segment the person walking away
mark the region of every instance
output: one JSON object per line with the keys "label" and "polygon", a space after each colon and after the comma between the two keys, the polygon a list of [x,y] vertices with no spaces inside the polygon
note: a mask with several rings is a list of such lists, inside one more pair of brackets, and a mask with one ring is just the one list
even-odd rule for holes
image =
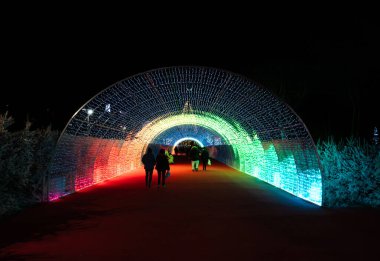
{"label": "person walking away", "polygon": [[168,159],[165,154],[165,149],[160,149],[159,153],[156,158],[156,167],[158,175],[158,187],[160,187],[161,181],[162,178],[162,186],[165,187],[166,187],[166,182],[165,184],[166,176],[165,178],[166,171],[169,171],[170,169],[169,163]]}
{"label": "person walking away", "polygon": [[206,168],[208,164],[209,157],[209,153],[207,149],[208,148],[203,148],[202,153],[201,151],[201,156],[203,168],[203,171],[206,171]]}
{"label": "person walking away", "polygon": [[197,146],[193,146],[190,150],[189,154],[190,160],[191,158],[192,171],[198,171],[199,161],[199,150]]}
{"label": "person walking away", "polygon": [[152,178],[154,167],[156,163],[156,161],[151,148],[149,146],[146,153],[147,154],[144,154],[142,158],[142,162],[144,165],[144,167],[146,175],[145,179],[146,183],[146,187],[149,188],[151,187]]}

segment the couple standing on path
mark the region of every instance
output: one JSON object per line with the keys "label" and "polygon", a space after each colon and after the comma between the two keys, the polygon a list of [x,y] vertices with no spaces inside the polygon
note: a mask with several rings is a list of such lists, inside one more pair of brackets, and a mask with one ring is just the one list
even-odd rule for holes
{"label": "couple standing on path", "polygon": [[151,148],[150,147],[147,149],[147,153],[143,155],[142,160],[146,174],[146,178],[145,179],[146,183],[146,187],[150,188],[151,186],[152,179],[154,167],[155,165],[158,175],[158,187],[160,187],[161,180],[162,178],[162,187],[166,187],[166,182],[165,184],[166,178],[166,173],[170,171],[169,161],[165,154],[165,150],[164,149],[160,149],[159,153],[155,159]]}
{"label": "couple standing on path", "polygon": [[199,156],[200,152],[197,146],[193,146],[190,150],[189,156],[191,160],[192,170],[193,171],[198,171],[200,157],[202,159],[203,169],[205,171],[208,164],[209,158],[209,153],[207,149],[205,148],[202,149],[201,156],[200,154]]}

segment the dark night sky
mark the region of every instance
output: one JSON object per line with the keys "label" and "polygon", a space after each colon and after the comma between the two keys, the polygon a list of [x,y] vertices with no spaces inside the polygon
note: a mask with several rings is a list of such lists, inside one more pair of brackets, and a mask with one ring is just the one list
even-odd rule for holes
{"label": "dark night sky", "polygon": [[1,113],[8,109],[16,120],[15,128],[24,124],[27,113],[36,128],[51,123],[54,129],[61,130],[77,109],[96,94],[110,85],[134,74],[165,66],[186,65],[209,66],[229,70],[243,75],[263,85],[274,92],[291,106],[304,121],[315,139],[329,135],[340,136],[359,135],[370,138],[374,126],[380,127],[378,113],[378,98],[374,95],[380,84],[378,63],[379,53],[378,28],[374,21],[364,15],[329,16],[315,15],[268,17],[247,16],[243,19],[233,19],[226,15],[221,19],[196,20],[193,15],[191,21],[182,17],[154,16],[161,19],[147,21],[142,17],[132,19],[114,14],[106,17],[98,14],[83,18],[81,13],[72,14],[50,13],[27,15],[20,14],[8,23],[3,33],[3,77],[0,100]]}

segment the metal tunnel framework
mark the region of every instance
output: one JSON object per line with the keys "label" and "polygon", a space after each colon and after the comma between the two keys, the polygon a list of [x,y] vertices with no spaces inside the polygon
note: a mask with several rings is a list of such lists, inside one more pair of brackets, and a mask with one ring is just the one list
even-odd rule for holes
{"label": "metal tunnel framework", "polygon": [[105,180],[125,173],[141,166],[141,157],[148,146],[152,146],[156,152],[160,146],[173,146],[178,140],[188,137],[199,141],[210,150],[212,157],[236,169],[260,179],[288,192],[318,205],[322,205],[322,179],[320,163],[314,143],[305,125],[292,109],[258,84],[240,75],[215,68],[193,67],[168,67],[141,73],[116,83],[98,94],[77,111],[67,125],[58,142],[48,176],[47,200],[52,200]]}

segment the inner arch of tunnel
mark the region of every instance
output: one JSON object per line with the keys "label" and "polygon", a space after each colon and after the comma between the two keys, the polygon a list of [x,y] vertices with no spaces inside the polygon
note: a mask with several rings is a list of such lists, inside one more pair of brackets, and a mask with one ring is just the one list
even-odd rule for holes
{"label": "inner arch of tunnel", "polygon": [[190,137],[186,136],[188,137],[181,138],[178,140],[173,143],[175,144],[170,144],[172,148],[171,149],[171,153],[174,154],[175,152],[175,148],[180,144],[185,141],[190,141],[188,140],[195,142],[195,145],[197,145],[201,147],[201,148],[205,147],[203,143],[203,141],[202,143],[199,139],[192,137]]}
{"label": "inner arch of tunnel", "polygon": [[[322,177],[319,159],[314,143],[305,125],[292,109],[262,87],[240,75],[212,68],[196,67],[172,67],[153,70],[136,75],[121,81],[107,88],[92,98],[77,111],[67,125],[58,142],[54,157],[49,169],[46,196],[49,201],[108,179],[128,172],[141,166],[141,156],[149,145],[166,145],[162,140],[172,137],[173,145],[177,137],[191,136],[195,138],[202,133],[209,137],[217,137],[219,142],[206,142],[206,146],[214,148],[213,157],[240,171],[258,178],[288,192],[318,205],[322,205]],[[90,109],[92,114],[87,114]]]}

